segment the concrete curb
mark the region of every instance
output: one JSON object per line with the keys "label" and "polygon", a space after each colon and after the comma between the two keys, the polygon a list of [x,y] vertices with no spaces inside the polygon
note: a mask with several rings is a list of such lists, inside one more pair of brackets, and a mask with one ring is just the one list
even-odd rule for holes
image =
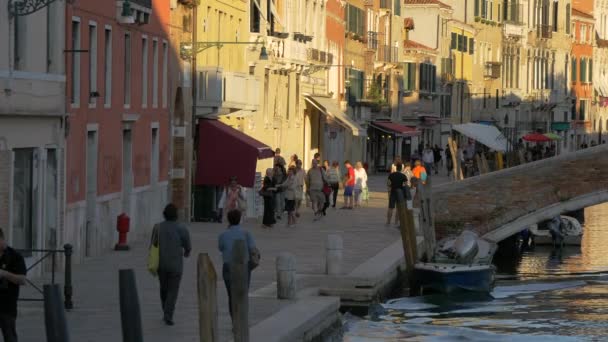
{"label": "concrete curb", "polygon": [[318,336],[325,330],[336,323],[340,318],[339,310],[340,306],[340,298],[336,297],[305,297],[296,301],[268,318],[252,327],[250,333],[250,341],[255,342],[309,341]]}

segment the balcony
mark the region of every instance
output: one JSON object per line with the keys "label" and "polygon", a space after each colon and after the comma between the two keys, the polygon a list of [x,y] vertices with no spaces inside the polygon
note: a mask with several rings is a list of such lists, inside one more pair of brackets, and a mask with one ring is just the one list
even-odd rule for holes
{"label": "balcony", "polygon": [[308,48],[306,53],[307,57],[307,61],[312,62],[316,62],[324,64],[331,64],[333,61],[333,55],[330,53],[316,49],[312,48]]}
{"label": "balcony", "polygon": [[213,117],[243,111],[243,116],[259,109],[260,91],[260,82],[256,77],[246,73],[223,71],[223,68],[211,67],[201,67],[197,69],[198,82],[196,116]]}
{"label": "balcony", "polygon": [[122,24],[134,24],[139,25],[148,24],[152,13],[152,0],[117,0],[116,3],[116,17],[118,22]]}
{"label": "balcony", "polygon": [[537,29],[538,31],[537,33],[539,38],[546,39],[550,39],[552,38],[553,28],[551,25],[539,25]]}
{"label": "balcony", "polygon": [[390,46],[384,45],[380,45],[377,50],[376,55],[376,60],[379,62],[395,63],[398,62],[398,49],[399,48]]}
{"label": "balcony", "polygon": [[500,62],[486,62],[484,70],[484,77],[486,78],[490,78],[495,79],[500,78],[501,72],[502,63]]}

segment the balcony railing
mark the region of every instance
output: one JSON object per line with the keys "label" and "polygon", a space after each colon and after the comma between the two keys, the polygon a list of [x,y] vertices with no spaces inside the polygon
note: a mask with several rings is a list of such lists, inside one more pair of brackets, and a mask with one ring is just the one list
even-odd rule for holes
{"label": "balcony railing", "polygon": [[197,115],[210,115],[226,114],[240,110],[245,110],[254,111],[259,109],[260,82],[256,77],[245,73],[223,71],[223,68],[209,67],[202,67],[197,69],[198,75],[197,100]]}
{"label": "balcony railing", "polygon": [[484,77],[488,78],[492,78],[497,79],[495,78],[500,78],[501,72],[501,66],[502,66],[501,62],[486,62],[484,72]]}
{"label": "balcony railing", "polygon": [[541,38],[546,39],[550,39],[552,36],[553,31],[553,27],[550,25],[539,25],[538,28],[538,36]]}
{"label": "balcony railing", "polygon": [[333,63],[333,55],[330,53],[316,49],[312,48],[308,48],[310,49],[307,49],[307,60],[316,62],[329,64]]}
{"label": "balcony railing", "polygon": [[398,48],[396,47],[384,45],[380,45],[377,50],[377,61],[394,63],[398,62],[399,57],[398,52]]}
{"label": "balcony railing", "polygon": [[367,36],[367,49],[374,50],[376,50],[378,47],[378,33],[374,31],[368,31]]}

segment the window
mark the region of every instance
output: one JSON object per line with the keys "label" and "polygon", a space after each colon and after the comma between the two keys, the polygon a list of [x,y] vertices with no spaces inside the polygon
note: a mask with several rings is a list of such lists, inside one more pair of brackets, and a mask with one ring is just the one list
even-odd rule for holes
{"label": "window", "polygon": [[463,35],[458,35],[458,45],[457,47],[458,51],[464,51],[464,44],[465,38]]}
{"label": "window", "polygon": [[[443,118],[449,118],[451,115],[451,104],[452,100],[451,95],[443,95],[441,96],[440,105],[440,116]],[[448,90],[449,93],[451,93],[451,90]]]}
{"label": "window", "polygon": [[451,33],[451,49],[457,49],[458,47],[458,34],[456,33]]}
{"label": "window", "polygon": [[404,73],[403,78],[403,85],[402,89],[404,90],[411,91],[415,90],[416,72],[416,64],[414,63],[404,63],[403,68]]}
{"label": "window", "polygon": [[152,127],[151,132],[151,155],[150,162],[151,160],[150,171],[150,184],[153,185],[158,182],[159,170],[159,150],[158,127]]}
{"label": "window", "polygon": [[250,32],[260,33],[260,10],[257,4],[257,0],[250,0]]}
{"label": "window", "polygon": [[468,51],[468,40],[466,36],[462,36],[463,43],[462,50],[459,51],[466,52]]}
{"label": "window", "polygon": [[167,100],[168,94],[167,95],[168,87],[168,45],[166,41],[163,41],[163,67],[162,84],[163,82],[162,89],[162,103],[163,109],[167,107],[168,98]]}
{"label": "window", "polygon": [[583,43],[587,41],[587,26],[585,25],[581,25],[580,28],[580,33],[579,42]]}
{"label": "window", "polygon": [[579,81],[583,83],[586,83],[587,81],[587,59],[585,58],[581,58],[580,63],[580,68]]}
{"label": "window", "polygon": [[130,106],[131,100],[131,37],[129,33],[125,33],[124,38],[124,71],[123,75],[124,81],[124,104],[126,107]]}
{"label": "window", "polygon": [[574,57],[572,58],[571,69],[571,81],[572,83],[576,83],[577,81],[577,74],[578,62],[576,57]]}
{"label": "window", "polygon": [[478,17],[480,14],[480,0],[474,0],[474,16]]}
{"label": "window", "polygon": [[147,37],[142,37],[142,94],[142,107],[145,108],[147,107],[148,99],[148,41]]}
{"label": "window", "polygon": [[397,16],[401,16],[401,2],[400,0],[396,0],[395,2],[394,0],[394,15]]}
{"label": "window", "polygon": [[92,93],[97,91],[97,27],[96,23],[90,22],[89,25],[89,83],[89,104],[94,105],[96,104],[96,97]]}
{"label": "window", "polygon": [[475,51],[474,44],[475,46],[474,38],[469,38],[469,54],[472,55],[474,54],[474,49]]}
{"label": "window", "polygon": [[554,3],[553,8],[553,31],[556,32],[558,31],[558,20],[559,16],[558,15],[559,5],[558,3]]}
{"label": "window", "polygon": [[419,90],[427,92],[436,92],[436,66],[431,64],[421,63],[419,66]]}
{"label": "window", "polygon": [[588,79],[589,83],[592,83],[593,81],[593,60],[591,59],[587,62],[589,62],[588,67]]}
{"label": "window", "polygon": [[345,70],[347,75],[346,79],[350,81],[350,86],[348,90],[349,92],[349,103],[352,103],[352,101],[357,101],[363,98],[364,80],[364,72],[355,69],[347,68]]}
{"label": "window", "polygon": [[568,4],[566,6],[566,23],[565,25],[566,29],[566,33],[569,34],[571,33],[571,6],[572,5]]}
{"label": "window", "polygon": [[360,36],[364,36],[365,23],[365,19],[364,11],[357,7],[347,3],[346,12],[346,31],[354,33]]}
{"label": "window", "polygon": [[27,17],[14,16],[13,23],[13,28],[14,30],[13,35],[14,43],[13,62],[15,70],[22,70],[24,67],[22,58],[24,57],[25,37],[26,22],[25,18]]}
{"label": "window", "polygon": [[104,103],[106,107],[111,105],[112,83],[112,32],[110,27],[106,26],[105,30],[104,39],[104,89]]}
{"label": "window", "polygon": [[158,45],[158,40],[154,38],[153,43],[153,74],[152,101],[152,105],[155,109],[158,105],[158,70],[159,66]]}
{"label": "window", "polygon": [[588,103],[587,105],[588,100],[580,100],[579,115],[579,120],[586,121],[587,119],[587,113]]}
{"label": "window", "polygon": [[[78,106],[80,102],[80,55],[81,54],[77,53],[70,54],[72,58],[71,77],[71,105]],[[73,18],[72,23],[72,50],[78,50],[81,48],[80,43],[80,18]]]}

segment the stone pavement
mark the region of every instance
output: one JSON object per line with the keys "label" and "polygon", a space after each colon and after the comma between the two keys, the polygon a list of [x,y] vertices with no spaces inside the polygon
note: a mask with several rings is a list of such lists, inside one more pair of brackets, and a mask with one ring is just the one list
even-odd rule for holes
{"label": "stone pavement", "polygon": [[[74,309],[67,314],[71,340],[79,342],[121,341],[121,330],[118,289],[118,269],[135,269],[138,288],[145,342],[198,341],[198,311],[196,285],[196,260],[199,253],[209,253],[221,279],[221,258],[217,246],[217,237],[227,226],[214,223],[194,223],[189,226],[194,249],[190,258],[186,259],[183,278],[175,316],[176,326],[166,327],[161,320],[162,314],[159,302],[157,279],[148,274],[146,269],[147,259],[147,242],[141,241],[133,244],[128,252],[109,252],[103,256],[92,258],[74,268]],[[261,265],[253,272],[250,293],[250,326],[256,325],[292,302],[263,295],[264,289],[275,281],[275,257],[282,252],[291,252],[297,257],[297,273],[303,275],[319,275],[324,273],[325,243],[328,234],[340,234],[344,240],[343,271],[345,275],[401,237],[397,229],[384,227],[385,211],[387,200],[385,189],[386,174],[370,177],[371,200],[362,208],[350,210],[329,209],[328,215],[318,222],[314,222],[310,208],[304,209],[298,225],[294,228],[285,227],[285,218],[271,230],[262,229],[260,225],[250,221],[246,226],[253,234],[262,255]],[[42,303],[20,302],[20,315],[18,319],[18,331],[22,342],[39,342],[45,340],[43,309]],[[217,280],[221,341],[231,340],[231,324],[228,312],[226,291],[222,280]],[[444,183],[439,176],[436,183]]]}
{"label": "stone pavement", "polygon": [[[209,253],[221,278],[221,261],[217,245],[217,236],[225,229],[225,225],[209,223],[192,223],[190,229],[193,245],[192,257],[186,260],[184,276],[177,306],[174,327],[167,327],[162,324],[157,281],[146,272],[147,243],[143,241],[133,244],[128,252],[110,252],[103,256],[90,259],[74,268],[74,309],[67,314],[72,341],[119,341],[121,334],[118,292],[118,270],[122,268],[133,268],[136,272],[143,323],[146,341],[169,341],[173,340],[188,341],[198,341],[198,318],[196,288],[196,256],[203,251]],[[344,262],[344,272],[348,271],[379,251],[398,236],[397,231],[384,228],[376,220],[382,217],[379,211],[385,201],[373,199],[368,207],[356,211],[330,210],[329,215],[319,222],[313,223],[310,209],[305,209],[297,227],[292,230],[279,223],[271,230],[264,230],[257,224],[247,224],[247,228],[251,230],[262,253],[261,266],[253,272],[251,291],[267,286],[275,280],[274,261],[278,253],[288,251],[296,255],[298,263],[298,273],[318,274],[323,273],[324,247],[327,234],[338,233],[343,236],[345,245]],[[45,340],[43,311],[41,303],[21,302],[18,328],[21,341],[39,342]],[[261,297],[252,297],[250,305],[250,324],[254,325],[279,310],[290,302]],[[224,341],[230,336],[230,321],[227,309],[227,298],[223,283],[220,278],[217,284],[221,336]],[[22,296],[32,290],[24,287]]]}

